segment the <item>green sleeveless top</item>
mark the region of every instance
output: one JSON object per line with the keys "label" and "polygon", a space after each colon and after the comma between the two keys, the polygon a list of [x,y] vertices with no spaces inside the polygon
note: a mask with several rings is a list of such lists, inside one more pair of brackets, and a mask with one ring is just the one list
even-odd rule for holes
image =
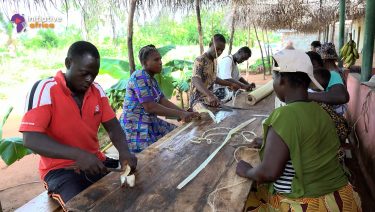
{"label": "green sleeveless top", "polygon": [[[315,102],[294,102],[282,107],[275,109],[265,121],[263,125],[264,137],[263,145],[260,152],[261,158],[263,158],[265,144],[269,127],[271,126],[289,148],[290,156],[295,173],[292,182],[292,192],[284,195],[290,198],[310,197],[315,198],[335,191],[348,184],[348,180],[345,175],[337,155],[340,146],[338,137],[335,130],[334,124],[329,115]],[[269,187],[271,193],[275,193],[272,183]]]}

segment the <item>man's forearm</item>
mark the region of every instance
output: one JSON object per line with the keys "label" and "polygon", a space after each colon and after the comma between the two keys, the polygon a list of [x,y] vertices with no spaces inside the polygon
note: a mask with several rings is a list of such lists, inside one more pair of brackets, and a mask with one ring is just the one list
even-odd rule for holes
{"label": "man's forearm", "polygon": [[197,90],[206,96],[209,96],[214,94],[206,88],[201,79],[197,77],[193,77],[192,79],[192,83],[193,83]]}
{"label": "man's forearm", "polygon": [[23,138],[24,146],[30,149],[34,152],[40,155],[51,158],[62,159],[76,160],[77,156],[81,150],[78,148],[72,147],[67,145],[61,144],[51,138],[47,135],[43,133],[35,132],[24,132],[23,134]]}
{"label": "man's forearm", "polygon": [[246,85],[250,85],[250,83],[248,83],[242,76],[239,80],[240,82]]}
{"label": "man's forearm", "polygon": [[240,87],[244,89],[244,88],[246,85],[237,80],[230,78],[232,79],[225,79],[228,81],[232,83],[234,83],[240,86]]}
{"label": "man's forearm", "polygon": [[218,76],[215,81],[215,83],[223,86],[231,86],[233,83],[229,81],[220,79]]}

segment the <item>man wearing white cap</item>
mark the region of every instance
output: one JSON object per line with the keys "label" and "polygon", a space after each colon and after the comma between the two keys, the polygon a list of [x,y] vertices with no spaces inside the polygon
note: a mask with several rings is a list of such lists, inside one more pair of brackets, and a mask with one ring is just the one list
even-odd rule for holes
{"label": "man wearing white cap", "polygon": [[251,191],[246,209],[252,210],[257,209],[267,211],[271,209],[283,211],[295,211],[304,209],[314,211],[358,211],[358,205],[353,198],[354,192],[337,158],[337,152],[340,145],[334,124],[328,114],[315,102],[309,101],[307,90],[311,83],[322,91],[323,88],[314,77],[312,64],[308,56],[303,51],[286,49],[275,54],[274,58],[279,67],[279,71],[274,71],[274,90],[281,101],[286,102],[285,106],[275,109],[265,121],[263,125],[264,138],[260,153],[262,160],[258,166],[254,167],[243,161],[238,162],[236,173],[240,176],[254,180],[258,183],[269,183],[268,186],[258,186],[257,191]]}

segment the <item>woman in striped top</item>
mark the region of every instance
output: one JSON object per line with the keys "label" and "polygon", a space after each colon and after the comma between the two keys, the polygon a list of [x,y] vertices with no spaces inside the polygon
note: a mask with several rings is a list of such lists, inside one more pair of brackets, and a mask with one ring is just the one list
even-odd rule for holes
{"label": "woman in striped top", "polygon": [[269,183],[257,187],[256,191],[250,192],[246,208],[251,211],[361,211],[354,198],[355,193],[350,185],[338,160],[339,140],[335,130],[334,124],[327,113],[317,103],[309,101],[307,90],[312,81],[319,89],[323,90],[321,85],[314,78],[312,65],[310,59],[304,52],[296,50],[284,50],[275,54],[274,57],[280,69],[274,72],[274,89],[279,99],[287,104],[274,110],[264,123],[264,141],[260,153],[262,162],[254,168],[249,164],[243,161],[239,162],[236,171],[238,175],[262,183]]}

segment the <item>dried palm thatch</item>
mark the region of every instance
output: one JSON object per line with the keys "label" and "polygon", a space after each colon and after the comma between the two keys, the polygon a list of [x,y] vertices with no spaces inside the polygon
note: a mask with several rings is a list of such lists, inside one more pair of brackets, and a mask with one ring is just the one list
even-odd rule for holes
{"label": "dried palm thatch", "polygon": [[[234,3],[238,5],[238,12],[235,17],[239,27],[244,27],[251,26],[253,23],[264,29],[275,30],[284,29],[295,30],[295,31],[308,33],[322,30],[331,23],[338,20],[338,0],[233,0]],[[347,18],[356,18],[362,16],[364,11],[359,8],[364,8],[364,0],[347,0],[346,5],[346,10]]]}

